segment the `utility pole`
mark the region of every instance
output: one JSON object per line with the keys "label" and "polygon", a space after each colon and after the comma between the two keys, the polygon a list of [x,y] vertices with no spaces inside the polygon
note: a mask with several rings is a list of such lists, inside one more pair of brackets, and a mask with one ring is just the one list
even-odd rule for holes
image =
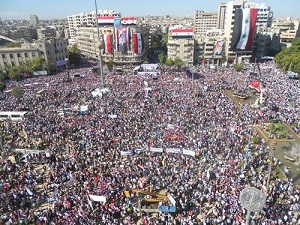
{"label": "utility pole", "polygon": [[101,87],[104,88],[104,83],[103,70],[102,63],[101,50],[102,46],[100,46],[100,39],[98,19],[97,1],[97,0],[93,1],[95,2],[95,11],[96,9],[95,16],[95,20],[97,27],[97,38],[99,46],[98,45],[99,51],[99,65],[101,80]]}

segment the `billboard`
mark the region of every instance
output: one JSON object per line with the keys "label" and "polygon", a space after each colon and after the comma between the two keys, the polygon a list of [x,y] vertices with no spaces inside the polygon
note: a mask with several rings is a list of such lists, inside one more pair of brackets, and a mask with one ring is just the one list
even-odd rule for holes
{"label": "billboard", "polygon": [[117,17],[115,18],[114,19],[114,27],[120,27],[122,25],[121,18]]}

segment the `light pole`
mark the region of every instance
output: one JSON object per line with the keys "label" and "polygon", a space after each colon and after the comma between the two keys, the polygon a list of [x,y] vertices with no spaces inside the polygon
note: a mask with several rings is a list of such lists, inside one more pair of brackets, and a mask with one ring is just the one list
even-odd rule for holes
{"label": "light pole", "polygon": [[97,39],[99,44],[98,48],[99,46],[99,65],[101,80],[101,84],[102,88],[104,87],[104,83],[103,70],[102,64],[101,51],[101,47],[99,42],[100,38],[99,33],[98,15],[97,10],[98,12],[97,7],[97,0],[93,1],[95,2],[95,11],[96,9],[95,16],[95,20],[97,27]]}
{"label": "light pole", "polygon": [[69,59],[67,58],[65,59],[66,63],[67,75],[67,79],[69,82],[70,78],[69,67],[68,62],[69,64]]}

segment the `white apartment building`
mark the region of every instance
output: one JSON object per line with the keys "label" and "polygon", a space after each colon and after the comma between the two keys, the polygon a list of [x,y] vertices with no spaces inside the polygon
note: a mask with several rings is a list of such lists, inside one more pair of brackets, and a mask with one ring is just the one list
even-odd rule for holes
{"label": "white apartment building", "polygon": [[168,50],[168,58],[174,59],[178,57],[182,60],[185,64],[190,66],[194,64],[194,45],[195,47],[194,33],[192,28],[185,28],[187,29],[181,28],[177,28],[175,29],[171,29],[169,33],[168,46],[167,44]]}
{"label": "white apartment building", "polygon": [[217,21],[218,15],[216,12],[209,12],[199,11],[195,11],[194,18],[194,33],[197,35],[202,35],[206,33],[206,31],[214,29],[216,29],[217,25]]}
{"label": "white apartment building", "polygon": [[[68,22],[70,37],[69,42],[70,44],[74,44],[76,41],[76,28],[82,26],[96,26],[95,17],[96,19],[95,11],[91,11],[93,12],[85,13],[81,13],[68,16]],[[110,16],[119,17],[122,15],[112,10],[98,10],[98,16]]]}

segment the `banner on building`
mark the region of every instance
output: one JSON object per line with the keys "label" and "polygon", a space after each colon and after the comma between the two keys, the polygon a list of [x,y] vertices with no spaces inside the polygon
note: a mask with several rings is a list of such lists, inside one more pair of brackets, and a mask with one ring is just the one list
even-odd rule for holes
{"label": "banner on building", "polygon": [[250,51],[252,47],[252,43],[254,38],[255,33],[257,16],[258,12],[258,9],[250,8],[247,8],[243,9],[235,9],[234,27],[231,42],[231,49],[234,50],[245,50]]}
{"label": "banner on building", "polygon": [[114,27],[120,27],[122,25],[121,18],[117,17],[115,18],[114,19]]}
{"label": "banner on building", "polygon": [[215,55],[222,55],[223,48],[224,42],[222,41],[217,41],[215,46],[214,53],[215,51]]}
{"label": "banner on building", "polygon": [[105,53],[108,54],[112,54],[112,34],[104,34],[103,41],[104,39],[105,49]]}
{"label": "banner on building", "polygon": [[142,34],[140,33],[133,33],[132,37],[133,39],[133,52],[136,54],[141,54],[143,50],[143,45]]}

